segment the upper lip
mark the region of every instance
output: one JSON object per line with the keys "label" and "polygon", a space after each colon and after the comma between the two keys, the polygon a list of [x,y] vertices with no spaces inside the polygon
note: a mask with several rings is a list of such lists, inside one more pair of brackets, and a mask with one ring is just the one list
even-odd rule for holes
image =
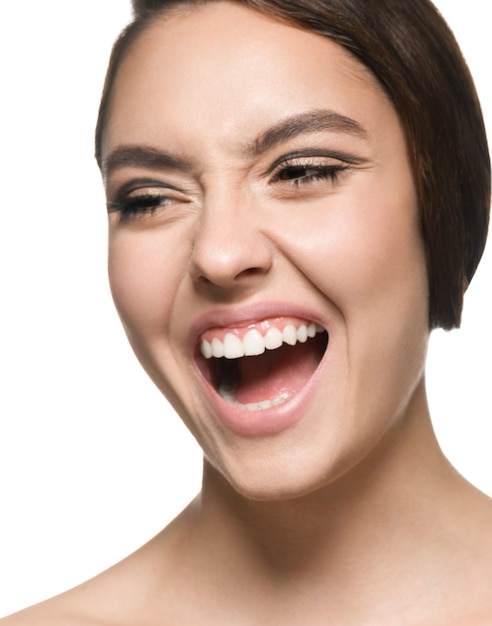
{"label": "upper lip", "polygon": [[201,336],[205,330],[216,327],[243,327],[249,324],[260,322],[265,319],[278,318],[286,316],[295,317],[317,323],[327,330],[327,320],[322,318],[318,313],[300,305],[284,302],[270,302],[268,303],[259,303],[238,307],[212,309],[198,316],[191,325],[189,335],[189,341],[192,352],[196,350]]}

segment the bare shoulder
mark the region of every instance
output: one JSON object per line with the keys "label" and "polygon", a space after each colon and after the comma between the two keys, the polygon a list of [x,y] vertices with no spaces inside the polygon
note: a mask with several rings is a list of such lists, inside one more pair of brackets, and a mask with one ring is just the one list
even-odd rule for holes
{"label": "bare shoulder", "polygon": [[161,601],[159,608],[159,623],[167,623],[166,614],[173,606],[173,587],[174,571],[182,549],[182,538],[186,533],[187,508],[169,526],[141,548],[119,563],[90,580],[51,599],[33,606],[0,620],[0,626],[132,626],[136,623],[150,623],[152,614],[150,607],[155,607],[155,599],[158,594]]}
{"label": "bare shoulder", "polygon": [[128,626],[131,622],[131,616],[140,618],[151,588],[148,572],[152,567],[151,559],[146,558],[147,547],[145,546],[133,555],[92,579],[59,595],[0,620],[0,626]]}
{"label": "bare shoulder", "polygon": [[120,595],[115,587],[108,597],[110,590],[107,583],[103,583],[104,578],[113,578],[108,571],[81,585],[65,592],[55,597],[35,605],[0,620],[0,626],[106,626],[119,624],[115,619],[116,615],[112,615],[104,608],[106,603],[105,599]]}
{"label": "bare shoulder", "polygon": [[[450,557],[446,562],[452,575],[449,587],[457,597],[453,600],[462,608],[459,614],[466,618],[456,621],[456,626],[472,624],[478,626],[492,626],[492,499],[470,485],[459,501],[461,508],[454,521],[449,523],[449,527],[452,532],[452,550],[448,549]],[[450,621],[450,626],[454,626],[455,622]]]}
{"label": "bare shoulder", "polygon": [[84,619],[83,615],[68,612],[62,609],[57,602],[53,599],[31,607],[4,618],[0,620],[0,626],[84,626],[96,626],[97,622],[92,621],[89,619]]}

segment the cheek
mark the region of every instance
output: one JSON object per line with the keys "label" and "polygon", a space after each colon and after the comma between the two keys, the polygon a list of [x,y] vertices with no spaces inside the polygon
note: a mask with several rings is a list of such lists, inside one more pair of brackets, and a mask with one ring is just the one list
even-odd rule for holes
{"label": "cheek", "polygon": [[[390,189],[386,183],[384,187],[386,193],[355,193],[341,201],[317,210],[315,219],[311,218],[309,227],[298,224],[292,231],[293,236],[288,243],[291,259],[295,257],[297,266],[327,300],[341,323],[339,330],[346,335],[348,357],[352,371],[356,368],[358,378],[370,377],[369,385],[379,383],[377,379],[419,375],[424,362],[428,335],[428,284],[424,249],[419,227],[417,206],[411,186]],[[407,364],[405,372],[401,369],[402,354]],[[395,381],[395,388],[400,388],[400,383]]]}
{"label": "cheek", "polygon": [[427,279],[424,250],[416,219],[409,219],[405,216],[399,219],[383,214],[361,222],[361,227],[345,239],[341,241],[336,251],[341,256],[343,248],[352,250],[339,268],[345,279],[338,287],[355,310],[368,312],[374,309],[386,310],[388,314],[399,313],[403,314],[407,307],[413,308],[414,303],[427,307]]}
{"label": "cheek", "polygon": [[150,232],[144,233],[120,232],[110,238],[108,262],[109,279],[114,302],[127,332],[134,337],[139,335],[156,334],[166,327],[182,271],[182,265],[176,255],[176,250],[171,250],[170,242]]}
{"label": "cheek", "polygon": [[301,255],[304,271],[333,302],[341,308],[344,317],[357,316],[368,318],[372,310],[383,318],[395,314],[404,314],[407,309],[411,312],[417,308],[426,315],[428,296],[427,275],[423,242],[420,234],[418,209],[411,180],[405,176],[403,180],[395,171],[393,185],[376,177],[370,185],[357,185],[339,201],[334,201],[332,205],[320,206],[311,220],[309,228],[296,225],[297,241],[302,241]]}
{"label": "cheek", "polygon": [[412,197],[406,202],[388,197],[373,205],[358,222],[358,228],[347,229],[338,242],[333,241],[333,255],[341,260],[333,267],[334,274],[333,283],[335,305],[340,306],[346,330],[349,365],[357,389],[354,398],[371,397],[375,408],[371,414],[376,415],[386,405],[394,407],[394,414],[398,413],[397,406],[406,402],[423,372],[428,342],[428,284],[424,249],[418,225],[418,212]]}

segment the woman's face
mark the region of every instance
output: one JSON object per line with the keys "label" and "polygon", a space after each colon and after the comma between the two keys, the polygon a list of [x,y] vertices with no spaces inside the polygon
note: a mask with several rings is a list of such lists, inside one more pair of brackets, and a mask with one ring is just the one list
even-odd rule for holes
{"label": "woman's face", "polygon": [[423,371],[427,339],[427,277],[414,188],[399,117],[369,71],[334,42],[232,3],[216,2],[174,13],[152,24],[132,49],[117,78],[103,148],[110,222],[109,271],[114,299],[131,342],[146,371],[172,403],[200,443],[209,462],[242,493],[255,498],[278,498],[306,493],[335,479],[375,451],[383,436],[411,418],[424,403]]}

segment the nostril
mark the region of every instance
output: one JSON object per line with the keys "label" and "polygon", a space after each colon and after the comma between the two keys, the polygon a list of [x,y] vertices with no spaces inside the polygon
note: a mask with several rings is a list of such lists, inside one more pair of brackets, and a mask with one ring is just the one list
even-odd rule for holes
{"label": "nostril", "polygon": [[246,280],[261,276],[268,272],[271,267],[273,254],[270,243],[253,221],[245,218],[241,211],[232,213],[214,211],[209,207],[200,224],[193,242],[190,261],[190,275],[197,282],[203,285],[214,285],[222,287],[236,286]]}
{"label": "nostril", "polygon": [[224,275],[218,276],[217,274],[213,276],[202,274],[194,277],[196,284],[203,287],[214,288],[212,287],[223,289],[244,287],[253,283],[254,283],[256,278],[260,278],[268,271],[261,268],[247,268],[234,275]]}
{"label": "nostril", "polygon": [[240,278],[242,276],[253,276],[260,275],[264,274],[267,270],[263,268],[257,267],[251,267],[253,268],[248,268],[239,273],[236,277],[236,278]]}
{"label": "nostril", "polygon": [[246,263],[238,263],[231,260],[230,263],[199,265],[195,264],[190,273],[195,282],[202,285],[214,286],[227,288],[228,287],[236,287],[247,283],[256,278],[259,278],[268,272],[270,268],[270,264],[252,266],[248,267]]}

